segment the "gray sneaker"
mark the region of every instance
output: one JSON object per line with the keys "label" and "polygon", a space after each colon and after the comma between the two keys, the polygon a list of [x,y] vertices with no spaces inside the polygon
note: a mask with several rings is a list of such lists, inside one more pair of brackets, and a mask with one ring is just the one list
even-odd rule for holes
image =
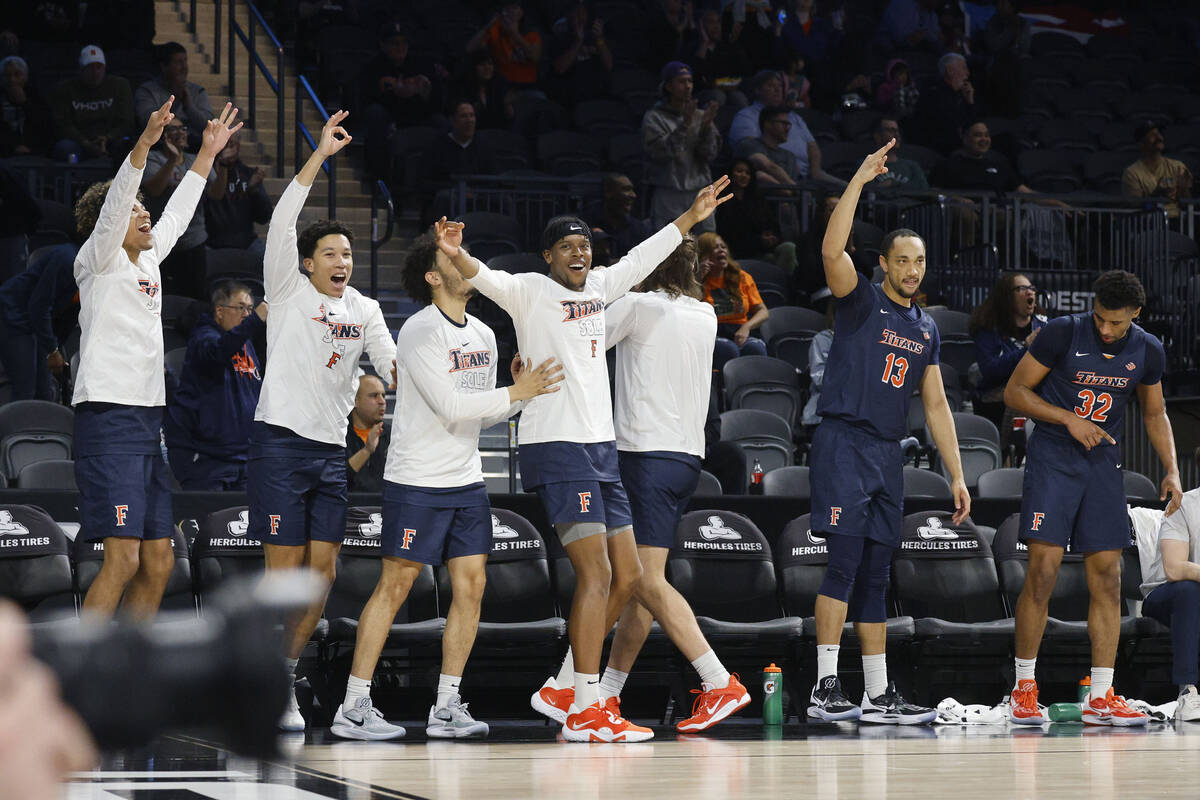
{"label": "gray sneaker", "polygon": [[431,706],[426,729],[427,736],[433,738],[482,738],[488,736],[489,728],[487,723],[475,720],[468,711],[468,704],[461,703],[461,697],[456,694],[451,696],[446,707],[441,709]]}
{"label": "gray sneaker", "polygon": [[374,706],[369,695],[358,699],[353,707],[348,711],[339,706],[330,729],[332,734],[341,738],[376,741],[395,739],[405,736],[406,730],[402,727],[388,723]]}

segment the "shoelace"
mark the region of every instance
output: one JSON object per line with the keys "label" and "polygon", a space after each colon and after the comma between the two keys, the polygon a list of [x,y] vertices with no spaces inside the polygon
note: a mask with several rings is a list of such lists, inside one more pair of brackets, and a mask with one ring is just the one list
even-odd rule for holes
{"label": "shoelace", "polygon": [[1011,694],[1012,698],[1016,701],[1018,706],[1024,709],[1031,709],[1036,710],[1038,707],[1036,698],[1037,696],[1037,690],[1035,688],[1026,690],[1014,689]]}
{"label": "shoelace", "polygon": [[1131,714],[1140,714],[1142,713],[1128,706],[1124,697],[1117,695],[1110,690],[1106,698],[1110,712],[1115,711],[1122,711]]}
{"label": "shoelace", "polygon": [[705,700],[706,696],[710,694],[714,695],[713,699],[714,705],[717,699],[716,696],[725,689],[728,689],[729,685],[735,680],[741,681],[737,673],[732,673],[729,684],[722,688],[716,688],[706,691],[702,689],[694,689],[690,690],[692,694],[699,695],[694,701],[691,716],[697,716],[697,710]]}

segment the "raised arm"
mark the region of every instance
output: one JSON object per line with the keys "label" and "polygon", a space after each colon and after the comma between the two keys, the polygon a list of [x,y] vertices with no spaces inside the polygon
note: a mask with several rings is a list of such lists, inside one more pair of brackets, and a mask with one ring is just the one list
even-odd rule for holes
{"label": "raised arm", "polygon": [[439,247],[462,277],[470,281],[473,286],[515,318],[521,313],[528,289],[526,282],[504,271],[490,269],[480,261],[469,254],[462,246],[464,223],[449,221],[444,217],[434,225],[434,233]]}
{"label": "raised arm", "polygon": [[946,396],[939,366],[935,364],[927,367],[922,378],[921,395],[927,422],[939,455],[951,477],[951,485],[956,511],[953,517],[954,524],[960,524],[970,513],[971,499],[965,483],[954,421]]}
{"label": "raised arm", "polygon": [[858,275],[851,258],[845,249],[852,229],[855,210],[863,187],[877,176],[887,172],[886,154],[896,144],[893,138],[880,149],[867,157],[849,182],[830,219],[822,245],[822,256],[827,284],[835,297],[841,298],[853,291],[858,282]]}
{"label": "raised arm", "polygon": [[1161,484],[1160,500],[1166,500],[1170,494],[1170,500],[1164,515],[1169,516],[1179,509],[1183,495],[1172,428],[1165,406],[1161,381],[1153,384],[1138,384],[1136,390],[1148,437],[1160,460],[1165,474]]}

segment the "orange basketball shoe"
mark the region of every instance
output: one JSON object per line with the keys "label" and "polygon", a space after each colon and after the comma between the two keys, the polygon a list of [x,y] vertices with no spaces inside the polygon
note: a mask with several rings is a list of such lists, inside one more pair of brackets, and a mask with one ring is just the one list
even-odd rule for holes
{"label": "orange basketball shoe", "polygon": [[726,687],[691,691],[697,695],[692,712],[692,716],[677,723],[677,730],[684,733],[702,731],[720,722],[749,703],[751,697],[735,673],[730,678]]}
{"label": "orange basketball shoe", "polygon": [[557,723],[562,724],[566,723],[568,712],[574,701],[575,692],[573,687],[562,689],[558,688],[554,677],[550,677],[540,689],[531,696],[530,704],[532,708]]}
{"label": "orange basketball shoe", "polygon": [[561,732],[567,741],[580,742],[593,742],[622,743],[646,741],[654,737],[651,729],[635,725],[611,711],[607,700],[591,705],[581,711],[572,704]]}
{"label": "orange basketball shoe", "polygon": [[1091,699],[1082,705],[1082,721],[1088,725],[1109,725],[1119,727],[1129,727],[1146,725],[1149,719],[1148,715],[1129,707],[1122,696],[1115,695],[1111,686],[1103,699]]}
{"label": "orange basketball shoe", "polygon": [[1035,680],[1026,679],[1018,681],[1017,687],[1013,689],[1010,696],[1009,711],[1009,719],[1013,724],[1028,725],[1042,725],[1048,721],[1043,710],[1038,703],[1038,688]]}

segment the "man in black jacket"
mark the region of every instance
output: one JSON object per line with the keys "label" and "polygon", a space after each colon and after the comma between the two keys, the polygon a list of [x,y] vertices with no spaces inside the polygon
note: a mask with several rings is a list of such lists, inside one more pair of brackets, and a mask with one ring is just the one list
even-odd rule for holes
{"label": "man in black jacket", "polygon": [[384,420],[386,409],[385,387],[383,381],[374,375],[362,375],[359,380],[354,407],[349,414],[346,439],[347,468],[347,487],[349,491],[366,492],[382,492],[384,470],[389,444],[389,434],[385,429]]}

